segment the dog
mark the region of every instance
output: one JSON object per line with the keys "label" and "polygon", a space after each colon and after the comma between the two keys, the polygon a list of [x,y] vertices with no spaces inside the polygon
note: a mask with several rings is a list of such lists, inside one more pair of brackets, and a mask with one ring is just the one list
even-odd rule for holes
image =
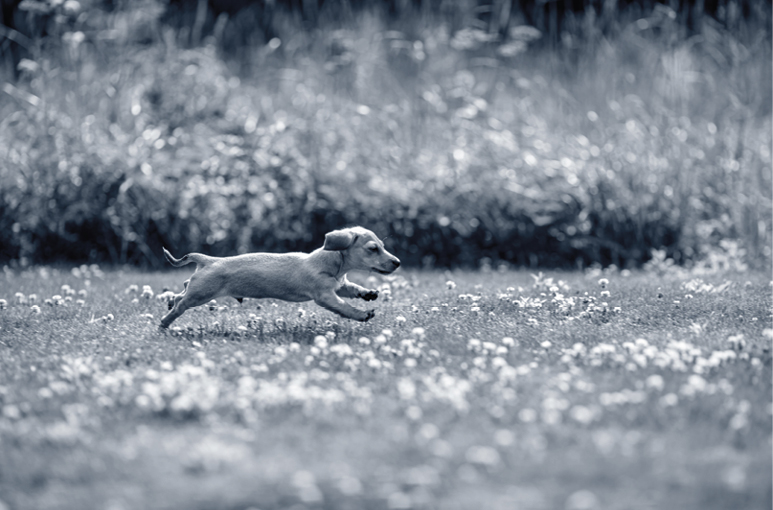
{"label": "dog", "polygon": [[350,305],[341,298],[359,298],[369,302],[378,298],[378,291],[368,289],[347,281],[346,274],[351,270],[375,271],[381,274],[390,274],[400,266],[400,260],[385,249],[382,241],[371,231],[362,227],[353,227],[326,233],[323,246],[310,253],[252,253],[229,257],[214,257],[192,252],[177,260],[163,247],[164,256],[172,265],[178,267],[195,262],[197,267],[190,279],[184,282],[184,290],[169,303],[170,311],[161,319],[160,328],[165,329],[188,309],[204,304],[218,297],[231,296],[241,303],[244,298],[272,298],[293,302],[313,301],[322,307],[346,318],[364,322],[374,317],[374,309],[362,310]]}

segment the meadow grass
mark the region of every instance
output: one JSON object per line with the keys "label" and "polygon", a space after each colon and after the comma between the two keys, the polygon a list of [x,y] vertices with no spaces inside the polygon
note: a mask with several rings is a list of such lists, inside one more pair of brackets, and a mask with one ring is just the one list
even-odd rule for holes
{"label": "meadow grass", "polygon": [[769,508],[771,504],[771,274],[718,272],[700,275],[673,268],[662,272],[599,271],[536,274],[520,271],[444,272],[401,271],[397,276],[352,278],[380,290],[376,317],[366,324],[344,320],[309,303],[224,300],[186,312],[166,334],[156,329],[166,307],[163,288],[179,291],[190,270],[154,274],[83,266],[72,270],[41,267],[20,272],[6,270],[0,296],[0,499],[9,509],[96,508],[124,509],[419,508],[553,509],[634,508]]}

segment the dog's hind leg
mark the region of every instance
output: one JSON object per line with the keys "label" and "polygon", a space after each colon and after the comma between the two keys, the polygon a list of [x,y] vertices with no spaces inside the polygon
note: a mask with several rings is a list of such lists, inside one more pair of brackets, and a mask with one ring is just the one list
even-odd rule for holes
{"label": "dog's hind leg", "polygon": [[187,290],[188,285],[190,281],[190,280],[191,279],[187,280],[183,283],[184,287],[184,290],[180,293],[174,296],[175,297],[167,302],[168,308],[168,310],[172,310],[175,305],[183,298]]}
{"label": "dog's hind leg", "polygon": [[177,318],[184,313],[185,309],[180,307],[178,302],[162,319],[160,324],[160,328],[164,329],[168,328],[171,323]]}
{"label": "dog's hind leg", "polygon": [[185,291],[175,297],[175,301],[174,306],[171,311],[161,319],[160,327],[165,329],[176,319],[188,309],[207,303],[217,295],[207,292],[205,293],[193,291],[186,287]]}

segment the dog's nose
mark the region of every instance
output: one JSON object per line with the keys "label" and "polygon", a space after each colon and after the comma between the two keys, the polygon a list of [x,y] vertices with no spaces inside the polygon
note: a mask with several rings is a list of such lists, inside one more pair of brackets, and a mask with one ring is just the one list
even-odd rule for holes
{"label": "dog's nose", "polygon": [[400,267],[401,262],[397,259],[395,259],[391,261],[395,267],[395,269],[399,267]]}

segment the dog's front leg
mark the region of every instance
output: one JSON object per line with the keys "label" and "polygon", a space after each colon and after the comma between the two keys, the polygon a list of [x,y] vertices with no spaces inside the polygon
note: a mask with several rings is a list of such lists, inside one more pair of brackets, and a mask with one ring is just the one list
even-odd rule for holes
{"label": "dog's front leg", "polygon": [[372,318],[375,314],[374,310],[361,310],[354,307],[345,302],[334,292],[329,292],[318,296],[313,300],[319,305],[346,318],[357,320],[363,322],[367,321]]}
{"label": "dog's front leg", "polygon": [[344,276],[341,286],[336,290],[336,294],[341,297],[348,298],[360,298],[369,301],[377,299],[379,294],[377,290],[372,290],[362,287],[351,282]]}

